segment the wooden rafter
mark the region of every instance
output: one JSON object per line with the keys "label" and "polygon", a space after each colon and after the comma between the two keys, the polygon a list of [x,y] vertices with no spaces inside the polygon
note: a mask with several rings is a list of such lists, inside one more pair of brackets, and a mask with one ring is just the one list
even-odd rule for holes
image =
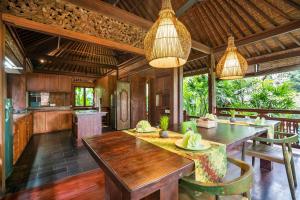
{"label": "wooden rafter", "polygon": [[264,0],[260,2],[264,3],[267,7],[271,8],[271,9],[275,12],[283,17],[288,20],[293,20],[292,18],[281,10],[271,3],[265,0]]}
{"label": "wooden rafter", "polygon": [[40,59],[44,59],[48,61],[55,62],[56,64],[60,63],[71,64],[75,64],[83,66],[96,67],[107,68],[112,69],[116,69],[117,67],[113,65],[104,64],[100,63],[89,62],[80,60],[71,60],[63,58],[56,57],[44,55],[32,54],[27,56],[31,59],[39,60]]}
{"label": "wooden rafter", "polygon": [[294,48],[281,51],[277,52],[275,52],[265,55],[258,56],[250,58],[247,60],[249,65],[262,63],[277,60],[294,57],[299,56],[300,56],[300,47],[296,47],[298,48]]}
{"label": "wooden rafter", "polygon": [[177,8],[176,15],[178,17],[179,17],[183,15],[186,11],[198,2],[200,1],[198,0],[186,0],[184,4],[178,9]]}
{"label": "wooden rafter", "polygon": [[284,0],[284,2],[295,8],[300,10],[300,2],[299,1],[297,2],[293,0]]}
{"label": "wooden rafter", "polygon": [[[235,43],[237,47],[243,46],[249,44],[263,40],[270,38],[273,38],[279,35],[288,33],[295,30],[300,29],[300,20],[295,20],[295,21],[276,27],[272,29],[267,30],[263,32],[258,33],[253,35],[248,36],[242,39],[236,40]],[[227,45],[222,45],[224,46],[218,47],[213,50],[215,53],[223,51],[226,49]]]}

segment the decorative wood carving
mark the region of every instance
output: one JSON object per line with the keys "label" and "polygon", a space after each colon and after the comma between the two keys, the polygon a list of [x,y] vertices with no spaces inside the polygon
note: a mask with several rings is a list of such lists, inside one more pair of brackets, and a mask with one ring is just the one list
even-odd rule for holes
{"label": "decorative wood carving", "polygon": [[60,0],[30,0],[26,1],[16,0],[8,0],[5,12],[40,23],[52,25],[56,25],[65,29],[87,34],[94,36],[111,40],[131,45],[135,47],[143,48],[143,42],[146,32],[146,30],[140,27],[122,22],[110,17],[94,12]]}
{"label": "decorative wood carving", "polygon": [[126,122],[128,119],[128,94],[126,90],[122,90],[120,93],[120,119],[122,122]]}

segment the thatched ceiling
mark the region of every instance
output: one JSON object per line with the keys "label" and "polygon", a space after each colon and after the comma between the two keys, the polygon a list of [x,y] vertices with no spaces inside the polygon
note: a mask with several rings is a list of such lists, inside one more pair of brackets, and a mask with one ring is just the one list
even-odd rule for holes
{"label": "thatched ceiling", "polygon": [[[176,12],[183,9],[185,3],[190,6],[185,12],[181,12],[179,18],[186,26],[190,32],[193,39],[197,41],[205,44],[213,48],[216,53],[216,60],[218,60],[226,45],[228,35],[232,33],[237,41],[253,37],[255,41],[256,36],[277,28],[287,26],[294,23],[298,27],[291,31],[261,40],[258,36],[256,41],[239,47],[239,51],[247,58],[250,64],[254,64],[267,61],[267,59],[263,59],[265,55],[275,55],[268,59],[276,59],[276,52],[284,52],[288,54],[290,49],[298,51],[292,55],[296,55],[300,56],[300,23],[298,23],[300,19],[300,2],[296,0],[197,0],[172,0],[173,8]],[[160,8],[161,0],[105,0],[109,3],[120,8],[151,21],[156,21]],[[192,74],[207,67],[209,63],[206,56],[193,51],[190,56],[190,61],[184,66],[184,72]]]}
{"label": "thatched ceiling", "polygon": [[76,41],[69,40],[64,38],[56,37],[28,30],[10,27],[11,30],[17,37],[20,41],[26,55],[31,61],[33,67],[33,71],[38,72],[59,73],[95,76],[103,76],[112,71],[117,69],[117,65],[133,56],[127,53],[124,53],[106,48],[99,45],[92,44]]}

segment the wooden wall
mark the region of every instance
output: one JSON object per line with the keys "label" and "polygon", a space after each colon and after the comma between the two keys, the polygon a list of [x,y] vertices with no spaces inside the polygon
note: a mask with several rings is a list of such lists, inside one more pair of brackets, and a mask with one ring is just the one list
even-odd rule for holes
{"label": "wooden wall", "polygon": [[134,128],[138,122],[138,121],[147,119],[146,110],[146,85],[147,79],[146,77],[142,77],[137,75],[138,76],[133,76],[130,81],[131,87],[131,127]]}
{"label": "wooden wall", "polygon": [[112,76],[112,75],[110,76],[106,76],[102,78],[97,79],[95,85],[96,95],[96,99],[102,98],[101,99],[101,107],[110,107],[110,100],[111,96],[114,92],[116,88],[116,76]]}

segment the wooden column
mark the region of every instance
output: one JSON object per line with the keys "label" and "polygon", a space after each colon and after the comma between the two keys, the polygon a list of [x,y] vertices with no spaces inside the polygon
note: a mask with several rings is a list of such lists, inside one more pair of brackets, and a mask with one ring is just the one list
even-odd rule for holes
{"label": "wooden column", "polygon": [[184,121],[183,118],[183,67],[179,67],[181,68],[178,68],[178,101],[179,99],[178,108],[178,123],[182,123]]}
{"label": "wooden column", "polygon": [[211,113],[215,114],[216,110],[216,83],[215,66],[215,59],[214,54],[210,54],[209,58],[210,64],[208,78],[208,85],[209,89],[208,94],[209,109],[209,113]]}
{"label": "wooden column", "polygon": [[179,92],[178,87],[179,83],[178,68],[173,68],[171,72],[172,76],[172,92],[170,98],[171,96],[171,112],[170,114],[171,118],[170,120],[171,124],[177,124],[180,122],[178,121],[179,111]]}
{"label": "wooden column", "polygon": [[[5,46],[5,26],[0,17],[0,92],[0,122],[1,120],[0,127],[0,152],[1,160],[0,164],[1,188],[1,192],[5,192],[5,178],[6,180],[5,173],[5,155],[4,151],[5,133],[4,127],[5,119],[5,108],[6,88],[6,81],[4,67],[4,62],[5,52],[4,54]],[[1,11],[0,14],[1,16]]]}

